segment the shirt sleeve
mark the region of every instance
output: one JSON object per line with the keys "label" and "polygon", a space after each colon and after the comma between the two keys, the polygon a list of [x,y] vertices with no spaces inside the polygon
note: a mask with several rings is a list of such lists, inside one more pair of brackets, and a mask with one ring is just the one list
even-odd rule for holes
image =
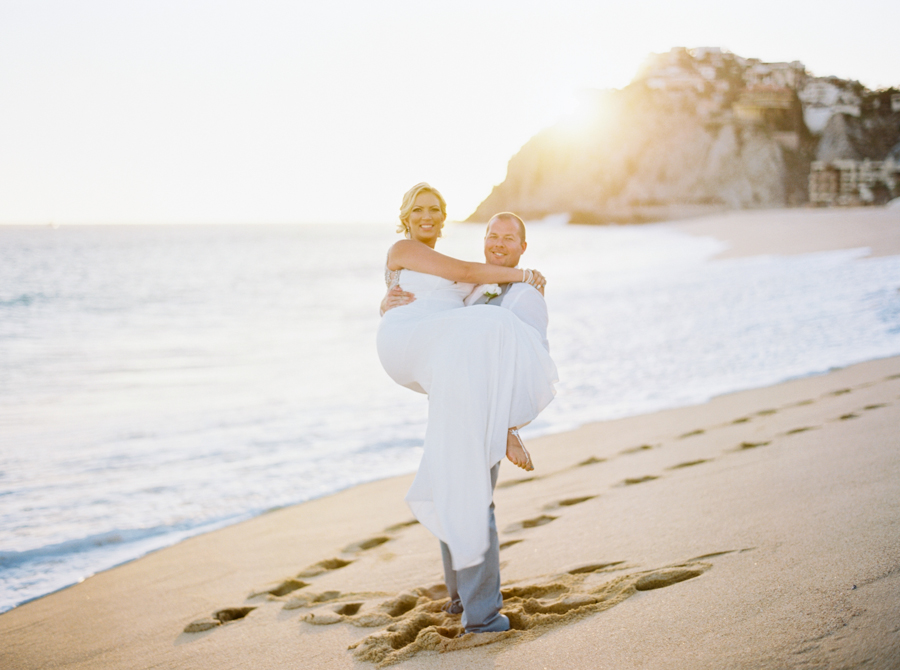
{"label": "shirt sleeve", "polygon": [[547,333],[549,318],[545,300],[538,290],[530,285],[523,283],[516,283],[510,287],[508,294],[501,302],[501,306],[510,310],[526,324],[534,328],[539,333],[544,347],[549,353],[549,345],[547,337]]}

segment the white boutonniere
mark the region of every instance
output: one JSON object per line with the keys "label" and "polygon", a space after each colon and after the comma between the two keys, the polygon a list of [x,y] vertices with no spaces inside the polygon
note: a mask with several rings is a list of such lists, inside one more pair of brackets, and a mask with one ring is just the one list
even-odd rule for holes
{"label": "white boutonniere", "polygon": [[491,298],[497,297],[502,292],[500,286],[497,284],[487,284],[483,290],[483,294]]}

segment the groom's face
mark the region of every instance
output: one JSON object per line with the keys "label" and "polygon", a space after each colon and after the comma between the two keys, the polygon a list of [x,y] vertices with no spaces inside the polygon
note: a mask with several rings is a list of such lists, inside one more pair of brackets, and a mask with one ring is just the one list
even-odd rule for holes
{"label": "groom's face", "polygon": [[517,222],[506,218],[492,219],[488,225],[484,241],[484,255],[488,264],[510,267],[516,267],[527,246],[522,240]]}

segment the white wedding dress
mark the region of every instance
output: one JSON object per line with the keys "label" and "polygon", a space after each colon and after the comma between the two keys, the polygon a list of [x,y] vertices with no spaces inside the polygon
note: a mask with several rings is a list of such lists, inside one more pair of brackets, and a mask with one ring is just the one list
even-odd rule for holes
{"label": "white wedding dress", "polygon": [[462,306],[473,285],[456,283],[439,277],[404,269],[388,273],[388,282],[415,294],[415,302],[386,312],[377,333],[377,349],[383,367],[396,383],[429,395],[428,419],[422,460],[406,500],[416,518],[449,547],[455,571],[480,564],[488,547],[488,517],[492,496],[490,468],[505,457],[508,428],[523,425],[534,419],[552,400],[558,373],[536,330],[525,324],[509,310],[486,305]]}

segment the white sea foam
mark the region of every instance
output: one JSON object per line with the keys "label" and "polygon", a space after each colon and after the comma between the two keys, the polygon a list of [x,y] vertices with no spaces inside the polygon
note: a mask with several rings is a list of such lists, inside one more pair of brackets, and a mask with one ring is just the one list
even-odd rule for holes
{"label": "white sea foam", "polygon": [[[391,384],[374,351],[384,254],[396,235],[387,226],[0,228],[0,611],[67,585],[96,572],[184,538],[281,506],[313,498],[365,481],[413,470],[420,455],[426,408],[424,397]],[[720,393],[762,385],[900,352],[900,257],[868,258],[863,250],[711,261],[723,243],[679,234],[661,225],[605,228],[535,224],[529,231],[529,247],[524,262],[549,276],[550,343],[561,377],[557,399],[526,431],[532,435],[559,431],[588,422],[703,401]],[[451,225],[440,247],[447,253],[478,259],[481,229]]]}

